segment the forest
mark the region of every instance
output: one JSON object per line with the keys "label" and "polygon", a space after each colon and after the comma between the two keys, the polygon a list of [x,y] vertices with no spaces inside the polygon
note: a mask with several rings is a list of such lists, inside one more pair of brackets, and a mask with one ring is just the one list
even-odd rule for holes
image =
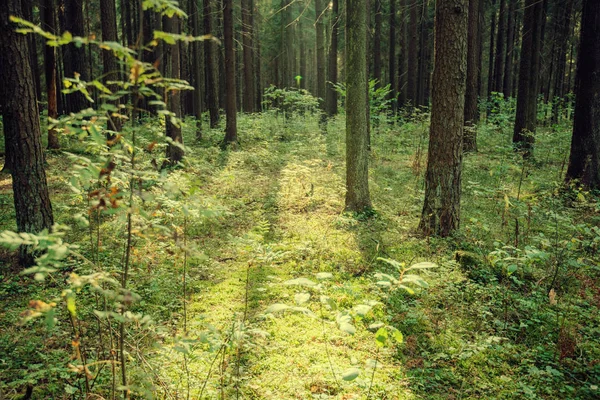
{"label": "forest", "polygon": [[600,0],[3,0],[0,6],[0,281],[0,400],[57,399],[335,399],[342,400],[425,399],[600,399]]}

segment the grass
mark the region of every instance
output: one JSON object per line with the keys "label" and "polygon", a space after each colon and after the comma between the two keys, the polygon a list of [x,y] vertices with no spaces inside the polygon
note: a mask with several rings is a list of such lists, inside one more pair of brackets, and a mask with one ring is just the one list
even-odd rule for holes
{"label": "grass", "polygon": [[[422,204],[427,124],[418,120],[401,124],[384,121],[373,127],[370,180],[375,216],[368,219],[343,213],[344,177],[344,118],[335,118],[323,133],[315,115],[298,116],[286,121],[274,113],[239,116],[240,149],[224,152],[217,148],[223,132],[207,129],[202,143],[194,143],[193,123],[183,128],[189,146],[185,168],[171,171],[167,181],[146,205],[153,224],[139,229],[133,254],[132,289],[141,296],[134,309],[150,316],[153,322],[130,327],[127,339],[132,387],[137,397],[187,398],[214,398],[275,399],[589,399],[599,395],[600,371],[598,264],[598,212],[594,195],[576,190],[563,195],[557,190],[569,144],[568,128],[539,129],[535,162],[524,165],[511,149],[509,127],[482,123],[479,129],[479,153],[465,155],[461,230],[450,239],[422,238],[415,233]],[[69,367],[73,351],[66,312],[60,310],[57,327],[49,333],[40,319],[21,325],[19,315],[29,308],[28,300],[59,298],[69,272],[90,272],[73,259],[53,278],[41,283],[14,273],[12,256],[4,252],[0,289],[0,355],[0,395],[17,399],[27,385],[34,385],[34,398],[70,398],[69,390],[77,394],[83,378]],[[70,163],[62,154],[48,154],[48,177],[57,222],[74,224],[73,215],[86,212],[87,204],[69,189]],[[373,272],[390,270],[378,257],[393,259],[409,265],[422,261],[434,261],[440,267],[421,273],[430,286],[411,295],[400,291],[390,293],[374,285]],[[99,258],[104,269],[117,274],[123,246],[124,221],[108,216],[102,220]],[[351,310],[356,331],[352,336],[338,328],[336,313],[320,303],[319,296],[329,296],[342,311],[370,301],[380,302],[363,317]],[[96,307],[92,293],[77,294],[90,357],[97,349],[92,310]],[[404,342],[379,349],[369,325],[379,320],[396,327],[404,334]],[[83,255],[93,254],[87,229],[75,226],[66,238],[80,245]],[[93,391],[110,398],[110,368],[103,368]],[[183,316],[183,235],[187,244],[187,315]],[[14,229],[14,214],[10,207],[0,208],[0,229]],[[5,175],[0,179],[0,204],[12,204],[9,180]],[[273,304],[302,307],[300,311],[265,312]],[[151,143],[151,133],[160,129],[155,121],[149,121],[143,139]],[[296,278],[308,278],[320,286],[286,285]],[[346,382],[341,376],[353,367],[359,370],[358,378]],[[70,151],[86,155],[86,149],[72,142]],[[333,278],[319,280],[316,273],[331,272]],[[548,298],[550,286],[555,290],[557,303]],[[183,208],[190,210],[184,226]],[[159,225],[178,235],[158,230]]]}

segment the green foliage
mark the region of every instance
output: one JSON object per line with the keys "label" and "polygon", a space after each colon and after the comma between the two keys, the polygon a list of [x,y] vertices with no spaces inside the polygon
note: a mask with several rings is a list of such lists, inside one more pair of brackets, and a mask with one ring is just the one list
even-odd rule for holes
{"label": "green foliage", "polygon": [[318,99],[312,96],[307,90],[288,88],[281,89],[274,86],[271,86],[265,90],[263,103],[266,110],[276,110],[282,112],[287,117],[291,117],[296,114],[302,115],[306,113],[313,113],[317,111],[318,107]]}

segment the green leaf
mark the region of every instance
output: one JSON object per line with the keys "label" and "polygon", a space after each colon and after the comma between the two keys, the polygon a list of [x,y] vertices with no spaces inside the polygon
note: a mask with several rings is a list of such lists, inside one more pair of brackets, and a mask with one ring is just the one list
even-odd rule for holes
{"label": "green leaf", "polygon": [[386,344],[388,336],[388,332],[386,327],[381,327],[375,334],[375,338],[377,346],[380,347],[384,347]]}
{"label": "green leaf", "polygon": [[373,331],[377,330],[385,325],[385,324],[381,322],[377,322],[368,326],[368,329],[372,331]]}
{"label": "green leaf", "polygon": [[348,369],[342,373],[342,379],[345,381],[352,381],[356,379],[359,375],[360,374],[360,370],[357,368],[351,368],[349,369]]}
{"label": "green leaf", "polygon": [[356,328],[351,324],[347,322],[344,322],[339,325],[339,329],[351,335],[354,335],[356,332]]}
{"label": "green leaf", "polygon": [[403,335],[400,330],[396,329],[394,329],[392,333],[392,335],[398,344],[404,343],[403,342]]}
{"label": "green leaf", "polygon": [[76,307],[75,300],[74,296],[71,295],[66,298],[67,309],[72,316],[75,316],[76,314]]}
{"label": "green leaf", "polygon": [[436,268],[438,267],[437,264],[430,262],[421,262],[416,264],[415,264],[406,269],[408,272],[408,270],[417,269],[427,269]]}
{"label": "green leaf", "polygon": [[333,274],[328,272],[321,272],[316,274],[316,278],[320,280],[331,279],[333,278]]}
{"label": "green leaf", "polygon": [[294,296],[294,298],[296,302],[296,304],[300,305],[305,303],[309,300],[311,296],[310,294],[305,292],[306,293],[299,293]]}
{"label": "green leaf", "polygon": [[357,314],[361,316],[365,316],[372,308],[371,306],[360,304],[361,305],[356,305],[353,309],[356,313]]}
{"label": "green leaf", "polygon": [[284,304],[278,303],[274,304],[273,304],[266,309],[265,312],[266,313],[275,313],[283,311],[289,309],[290,307]]}

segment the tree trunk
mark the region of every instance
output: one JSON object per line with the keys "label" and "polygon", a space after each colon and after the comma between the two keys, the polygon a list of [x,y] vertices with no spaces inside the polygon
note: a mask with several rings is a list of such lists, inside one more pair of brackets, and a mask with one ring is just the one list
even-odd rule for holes
{"label": "tree trunk", "polygon": [[574,0],[569,0],[561,6],[563,6],[559,21],[558,34],[558,40],[556,56],[556,66],[555,70],[553,94],[554,94],[553,105],[552,123],[556,124],[559,122],[559,118],[564,101],[565,91],[566,60],[569,40],[569,35],[571,27],[571,18]]}
{"label": "tree trunk", "polygon": [[363,111],[367,108],[365,90],[367,79],[366,51],[367,45],[367,13],[366,0],[346,0],[347,23],[346,40],[347,77],[346,82],[347,87],[346,122],[346,188],[345,207],[347,211],[361,212],[368,211],[371,207],[368,179],[368,159],[367,114]]}
{"label": "tree trunk", "polygon": [[512,85],[513,75],[512,77],[513,65],[514,41],[515,41],[514,34],[515,18],[516,0],[508,0],[509,2],[506,33],[506,52],[504,66],[503,88],[502,89],[505,99],[512,97]]}
{"label": "tree trunk", "polygon": [[425,199],[419,229],[426,235],[448,236],[460,226],[460,214],[463,120],[467,70],[467,34],[469,5],[467,0],[437,0],[435,26],[435,52],[429,150],[425,186]]}
{"label": "tree trunk", "polygon": [[244,85],[243,100],[243,111],[251,113],[256,112],[256,105],[255,96],[256,92],[255,83],[254,60],[254,48],[255,46],[253,38],[254,28],[254,15],[253,17],[254,7],[253,0],[242,0],[242,24],[243,46]]}
{"label": "tree trunk", "polygon": [[409,49],[408,26],[408,21],[409,9],[411,0],[402,0],[400,43],[400,54],[398,62],[399,66],[398,74],[399,78],[398,84],[399,100],[399,106],[404,107],[409,99],[407,91],[408,87],[407,77],[408,75],[408,59],[410,55]]}
{"label": "tree trunk", "polygon": [[338,79],[338,40],[340,20],[338,0],[332,0],[332,12],[331,19],[332,23],[331,32],[331,43],[329,52],[328,71],[328,81],[326,99],[327,115],[331,117],[337,114],[337,107],[338,97],[336,88],[332,85],[337,83]]}
{"label": "tree trunk", "polygon": [[467,44],[468,48],[467,53],[467,71],[465,100],[464,119],[465,128],[463,142],[463,150],[468,152],[473,151],[477,151],[477,135],[475,125],[479,121],[478,104],[478,90],[480,78],[479,73],[480,57],[479,40],[480,21],[479,8],[480,0],[469,0],[468,35]]}
{"label": "tree trunk", "polygon": [[541,29],[543,20],[543,4],[537,0],[526,0],[524,15],[519,82],[516,114],[513,138],[513,143],[516,149],[523,152],[525,158],[532,156],[535,132],[537,123],[537,99],[539,84],[541,38]]}
{"label": "tree trunk", "polygon": [[[53,224],[53,216],[44,167],[44,156],[41,143],[41,133],[27,37],[14,31],[17,27],[9,21],[9,15],[23,16],[19,0],[7,0],[0,8],[0,50],[0,83],[0,108],[3,118],[7,162],[10,167],[17,226],[19,232],[37,233],[44,229],[50,229]],[[33,255],[22,247],[19,258],[20,264],[28,267],[34,263]]]}
{"label": "tree trunk", "polygon": [[325,76],[326,67],[325,54],[325,9],[324,0],[315,0],[316,23],[315,21],[316,33],[317,81],[317,96],[319,99],[319,105],[320,109],[324,110],[324,100],[326,95]]}
{"label": "tree trunk", "polygon": [[[47,45],[43,47],[44,51],[44,61],[46,85],[48,108],[48,119],[55,119],[58,117],[57,90],[57,68],[56,47]],[[43,0],[40,8],[41,14],[42,29],[43,29],[56,35],[56,29],[55,20],[56,20],[54,0]],[[48,128],[48,149],[59,149],[60,145],[57,131],[53,128]],[[51,124],[48,121],[48,126]]]}
{"label": "tree trunk", "polygon": [[[205,59],[204,57],[206,81],[205,85],[206,89],[206,102],[210,118],[210,127],[213,128],[217,127],[219,120],[218,77],[217,70],[217,59],[218,57],[216,48],[217,44],[212,40],[204,40],[204,47]],[[204,34],[216,36],[213,30],[213,11],[212,0],[203,0],[204,26]]]}
{"label": "tree trunk", "polygon": [[375,2],[374,34],[373,41],[373,77],[376,81],[376,88],[383,86],[382,79],[382,57],[381,53],[382,27],[382,0],[374,0]]}
{"label": "tree trunk", "polygon": [[504,58],[505,60],[504,44],[506,33],[505,25],[506,17],[506,0],[500,0],[500,8],[498,18],[498,25],[496,45],[494,70],[493,87],[493,92],[502,92],[503,86]]}
{"label": "tree trunk", "polygon": [[495,42],[496,20],[496,7],[495,9],[496,0],[491,0],[492,10],[490,15],[491,21],[489,48],[488,67],[487,98],[491,100],[491,94],[494,89],[494,60]]}
{"label": "tree trunk", "polygon": [[[191,44],[193,47],[193,59],[191,64],[192,66],[194,81],[193,104],[193,114],[196,121],[196,134],[195,136],[198,141],[202,139],[202,122],[203,100],[204,63],[203,56],[203,46],[202,42],[196,42]],[[197,36],[203,35],[200,26],[201,8],[197,0],[190,0],[191,4],[190,8],[192,12],[192,35]]]}
{"label": "tree trunk", "polygon": [[235,64],[235,53],[233,35],[233,0],[223,0],[224,7],[223,12],[223,23],[224,35],[225,57],[224,61],[225,73],[226,95],[225,101],[226,123],[226,132],[224,140],[224,145],[232,144],[237,142],[236,97]]}
{"label": "tree trunk", "polygon": [[[85,51],[83,47],[76,47],[75,44],[69,44],[64,47],[63,53],[64,55],[64,73],[67,78],[74,78],[76,74],[80,74],[80,79],[84,81],[88,80],[88,73],[89,69],[86,62]],[[65,29],[70,32],[73,36],[85,37],[84,26],[84,21],[82,5],[82,0],[65,0]],[[66,97],[68,112],[78,112],[87,107],[88,102],[84,95],[79,92],[75,92]]]}
{"label": "tree trunk", "polygon": [[567,183],[577,179],[589,189],[600,189],[600,40],[600,2],[593,0],[584,0],[582,14],[580,46],[576,76],[576,101],[574,117],[574,124],[569,163],[566,176]]}
{"label": "tree trunk", "polygon": [[[37,45],[38,35],[29,34],[27,36],[29,48],[30,55],[30,59],[34,82],[34,86],[37,100],[40,101],[42,97],[41,90],[41,84],[38,61],[37,54]],[[21,4],[24,19],[33,23],[35,23],[33,12],[33,9],[35,1],[33,0],[22,0],[22,6]]]}
{"label": "tree trunk", "polygon": [[409,101],[413,107],[416,105],[417,99],[417,87],[418,55],[418,43],[419,39],[418,30],[419,25],[418,22],[418,11],[417,4],[409,1],[408,0],[407,5],[410,9],[410,18],[408,30],[408,52],[407,57],[408,61],[407,82],[407,101]]}
{"label": "tree trunk", "polygon": [[395,114],[397,109],[396,73],[397,75],[396,64],[396,39],[397,41],[396,32],[396,0],[390,0],[389,29],[389,44],[388,67],[390,90],[390,96],[392,113]]}
{"label": "tree trunk", "polygon": [[[103,41],[118,42],[116,16],[116,11],[115,0],[101,0],[100,5],[102,36]],[[111,50],[102,50],[103,69],[103,73],[105,81],[114,81],[119,80],[119,66],[116,58]],[[116,132],[121,130],[121,123],[120,119],[110,117],[109,122],[108,129]],[[114,92],[118,90],[118,86],[110,84],[109,89]],[[118,107],[119,100],[111,102],[114,106]]]}
{"label": "tree trunk", "polygon": [[[170,138],[173,143],[168,144],[166,152],[166,156],[170,164],[175,164],[179,162],[183,159],[184,153],[183,149],[174,143],[183,144],[183,139],[180,123],[175,124],[171,122],[170,118],[167,118],[166,125],[166,136]],[[166,66],[169,70],[167,76],[174,79],[180,79],[180,50],[179,43],[177,42],[174,44],[165,46],[165,60]],[[181,95],[179,90],[172,90],[167,93],[167,108],[176,118],[180,119],[182,115],[181,104]],[[174,33],[178,34],[180,29],[179,17],[175,15],[170,18],[163,16],[163,27],[166,32]]]}

